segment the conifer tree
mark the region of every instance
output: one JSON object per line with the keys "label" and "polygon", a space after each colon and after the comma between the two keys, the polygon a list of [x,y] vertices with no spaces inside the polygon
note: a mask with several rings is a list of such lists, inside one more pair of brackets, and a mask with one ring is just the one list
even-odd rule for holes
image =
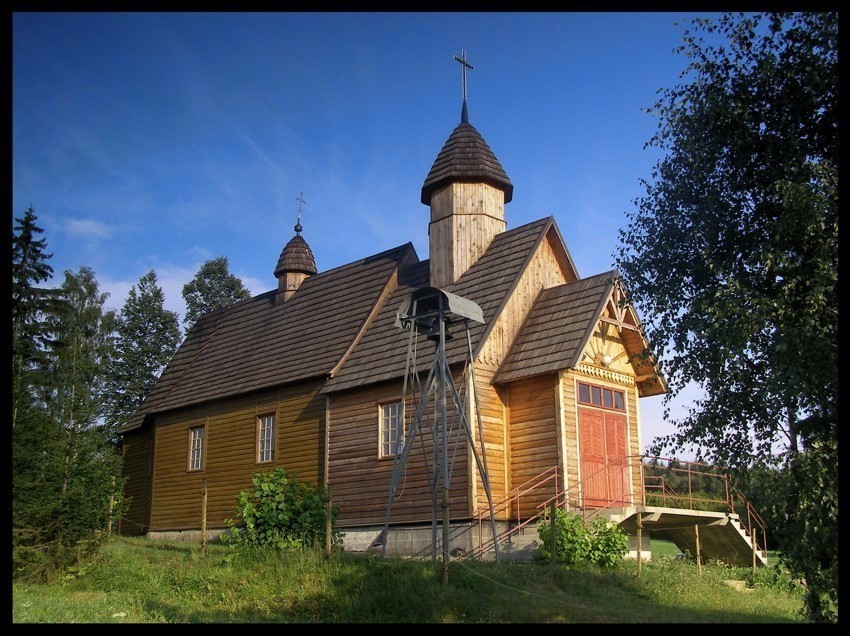
{"label": "conifer tree", "polygon": [[239,278],[229,272],[227,257],[222,256],[218,258],[206,261],[200,268],[193,279],[183,287],[182,294],[187,306],[187,310],[184,319],[184,327],[186,334],[203,314],[228,306],[236,302],[250,298],[250,293]]}
{"label": "conifer tree", "polygon": [[14,548],[16,575],[46,575],[69,564],[84,552],[95,548],[103,538],[108,521],[110,497],[120,492],[120,454],[107,429],[102,423],[105,370],[111,357],[114,312],[104,312],[105,294],[99,292],[94,273],[90,268],[81,268],[77,274],[66,270],[64,282],[58,290],[63,302],[46,314],[44,322],[51,336],[51,346],[44,356],[44,373],[32,392],[38,397],[25,424],[15,428],[13,443],[13,493]]}
{"label": "conifer tree", "polygon": [[12,240],[12,278],[11,301],[12,336],[12,384],[11,393],[13,430],[21,415],[21,410],[29,408],[34,398],[31,388],[38,383],[37,376],[43,366],[45,353],[50,344],[49,330],[44,321],[46,313],[54,309],[59,301],[56,291],[39,286],[52,278],[53,269],[49,262],[52,254],[46,252],[46,239],[37,237],[45,231],[37,225],[37,218],[34,208],[30,205],[22,217],[16,218]]}
{"label": "conifer tree", "polygon": [[111,424],[119,428],[128,421],[140,406],[178,347],[180,341],[179,314],[164,308],[164,293],[158,285],[156,272],[152,270],[141,277],[137,285],[132,286],[116,321],[116,347],[115,356],[107,384],[109,399],[109,417]]}

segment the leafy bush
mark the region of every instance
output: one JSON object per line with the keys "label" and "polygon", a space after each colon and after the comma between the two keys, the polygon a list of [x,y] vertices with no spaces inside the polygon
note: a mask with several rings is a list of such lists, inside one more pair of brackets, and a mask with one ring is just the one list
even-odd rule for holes
{"label": "leafy bush", "polygon": [[590,547],[589,560],[594,564],[604,567],[613,567],[619,563],[628,550],[629,543],[628,536],[618,525],[598,517],[589,525]]}
{"label": "leafy bush", "polygon": [[803,593],[804,587],[800,581],[792,578],[787,566],[780,562],[760,567],[754,573],[749,569],[746,578],[751,588],[761,586],[783,591],[792,594]]}
{"label": "leafy bush", "polygon": [[[588,525],[580,514],[570,512],[557,508],[554,516],[556,563],[570,565],[582,563],[590,563],[603,567],[612,567],[621,561],[628,549],[628,536],[617,526],[599,517]],[[539,555],[542,560],[551,561],[552,524],[549,519],[550,515],[548,510],[537,526],[538,534],[542,544],[539,550]]]}
{"label": "leafy bush", "polygon": [[[329,500],[326,490],[302,483],[288,476],[281,467],[275,470],[257,473],[251,478],[255,488],[243,490],[237,497],[237,516],[226,520],[230,531],[221,536],[223,543],[250,547],[297,548],[314,545],[325,545],[327,512]],[[334,547],[341,545],[342,534],[332,530],[331,542]],[[331,508],[331,526],[338,512],[338,508]]]}

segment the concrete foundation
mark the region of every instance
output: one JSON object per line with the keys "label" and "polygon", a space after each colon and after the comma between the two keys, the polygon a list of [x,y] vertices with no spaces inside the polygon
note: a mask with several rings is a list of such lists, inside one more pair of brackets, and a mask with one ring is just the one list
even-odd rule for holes
{"label": "concrete foundation", "polygon": [[[649,532],[642,533],[641,550],[641,561],[651,561],[651,540],[650,542]],[[638,544],[636,535],[630,535],[628,552],[626,553],[625,558],[637,559],[637,550]]]}

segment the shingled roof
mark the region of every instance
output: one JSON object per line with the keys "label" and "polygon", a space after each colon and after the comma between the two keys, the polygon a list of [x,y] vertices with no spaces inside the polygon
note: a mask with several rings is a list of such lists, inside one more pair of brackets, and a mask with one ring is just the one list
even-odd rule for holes
{"label": "shingled roof", "polygon": [[[453,284],[443,289],[475,302],[481,307],[486,324],[470,323],[470,334],[474,351],[480,345],[522,272],[531,255],[555,222],[550,216],[523,226],[498,234],[482,257]],[[396,314],[405,297],[414,290],[429,285],[429,261],[425,260],[407,271],[399,286],[388,298],[338,373],[326,383],[323,392],[336,392],[375,382],[379,382],[403,377],[407,352],[408,333],[395,326]],[[466,359],[468,345],[465,338],[457,337],[446,344],[446,356],[450,365]],[[431,365],[433,353],[432,347],[423,347],[417,363],[424,365]]]}
{"label": "shingled roof", "polygon": [[[287,243],[282,251],[273,274],[277,277],[286,272],[298,272],[310,275],[317,273],[316,265],[314,256],[309,246],[303,237],[297,234]],[[300,225],[295,227],[300,228]]]}
{"label": "shingled roof", "polygon": [[[509,351],[493,379],[493,383],[503,383],[535,375],[576,367],[597,323],[603,314],[606,304],[611,304],[614,286],[621,286],[620,275],[616,269],[573,282],[542,290],[538,296]],[[655,360],[643,357],[647,344],[632,307],[627,306],[628,322],[624,322],[620,336],[638,377],[637,384],[642,396],[657,395],[667,391],[665,380],[659,376]]]}
{"label": "shingled roof", "polygon": [[450,135],[436,159],[423,185],[421,193],[421,202],[426,205],[430,205],[432,192],[448,183],[459,182],[467,182],[486,183],[504,191],[506,204],[512,200],[513,186],[495,155],[475,127],[466,122],[461,122]]}
{"label": "shingled roof", "polygon": [[494,382],[505,382],[543,373],[574,367],[585,345],[590,329],[598,319],[604,302],[612,289],[617,272],[613,270],[573,282],[542,290],[529,313],[508,354],[494,377]]}
{"label": "shingled roof", "polygon": [[398,268],[418,260],[412,245],[407,244],[307,278],[287,303],[275,306],[275,290],[203,316],[197,322],[147,397],[139,411],[122,430],[128,431],[141,426],[146,415],[311,378],[327,377],[349,350]]}

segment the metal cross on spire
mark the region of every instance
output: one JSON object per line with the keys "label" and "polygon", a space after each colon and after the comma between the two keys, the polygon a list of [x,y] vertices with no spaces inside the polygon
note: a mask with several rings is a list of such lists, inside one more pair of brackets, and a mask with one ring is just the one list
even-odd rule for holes
{"label": "metal cross on spire", "polygon": [[297,223],[294,229],[298,235],[303,229],[300,222],[301,220],[302,205],[307,203],[303,198],[303,192],[301,192],[299,196],[296,200],[299,201],[298,214],[298,218]]}
{"label": "metal cross on spire", "polygon": [[462,91],[463,101],[461,121],[467,124],[468,117],[466,101],[467,97],[466,86],[466,74],[467,68],[470,70],[474,70],[473,66],[467,62],[466,57],[465,50],[462,50],[462,54],[459,58],[456,54],[453,59],[462,65]]}

